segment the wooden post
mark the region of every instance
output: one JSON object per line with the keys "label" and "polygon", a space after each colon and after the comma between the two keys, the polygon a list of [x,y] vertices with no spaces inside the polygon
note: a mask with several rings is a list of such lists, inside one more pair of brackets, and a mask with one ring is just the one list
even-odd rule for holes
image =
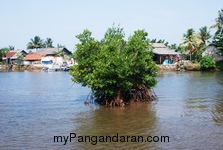
{"label": "wooden post", "polygon": [[161,54],[160,56],[160,65],[161,63]]}

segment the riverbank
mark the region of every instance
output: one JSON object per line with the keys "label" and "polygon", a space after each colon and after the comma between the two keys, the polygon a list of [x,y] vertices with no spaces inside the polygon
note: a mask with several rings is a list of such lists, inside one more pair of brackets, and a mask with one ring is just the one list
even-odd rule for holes
{"label": "riverbank", "polygon": [[18,65],[12,64],[14,65],[0,65],[0,70],[5,71],[26,71],[24,70],[31,71],[67,71],[69,70],[69,66],[61,66],[49,64],[47,65],[39,64],[23,65]]}
{"label": "riverbank", "polygon": [[[158,65],[160,69],[159,71],[177,71],[202,71],[199,63],[193,63],[189,61],[182,61],[182,62],[174,64],[170,64],[166,65],[160,64]],[[42,69],[47,66],[42,65],[44,64],[40,64],[22,65],[17,65],[13,64],[15,65],[0,65],[0,70],[7,71],[7,70],[14,71],[22,71],[26,70],[31,71],[42,71]],[[216,69],[212,70],[213,71],[222,71],[223,69],[223,62],[217,62],[216,65]]]}
{"label": "riverbank", "polygon": [[177,63],[173,64],[163,65],[164,64],[158,65],[160,69],[160,71],[181,71],[183,70],[186,71],[184,70],[189,71],[198,71],[202,70],[200,68],[200,64],[198,63],[193,63],[189,61],[184,61]]}
{"label": "riverbank", "polygon": [[43,67],[42,65],[1,65],[1,70],[6,71],[6,70],[15,71],[22,71],[26,70],[31,71],[41,71]]}
{"label": "riverbank", "polygon": [[[181,70],[186,71],[204,71],[201,68],[200,63],[193,63],[189,61],[184,61],[174,64],[162,65],[164,64],[158,65],[160,69],[160,71],[183,71]],[[211,71],[223,71],[223,61],[218,61],[217,63],[216,61],[216,65],[215,69],[208,70]]]}

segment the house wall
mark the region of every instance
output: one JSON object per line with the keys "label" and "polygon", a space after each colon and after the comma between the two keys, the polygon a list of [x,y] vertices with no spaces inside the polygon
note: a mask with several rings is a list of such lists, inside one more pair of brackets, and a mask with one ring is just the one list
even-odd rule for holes
{"label": "house wall", "polygon": [[62,57],[48,56],[44,56],[46,57],[42,57],[41,60],[42,64],[44,61],[45,63],[49,62],[51,64],[55,64],[62,65],[63,61],[63,58]]}
{"label": "house wall", "polygon": [[26,65],[30,65],[32,63],[29,61],[23,61],[23,64]]}

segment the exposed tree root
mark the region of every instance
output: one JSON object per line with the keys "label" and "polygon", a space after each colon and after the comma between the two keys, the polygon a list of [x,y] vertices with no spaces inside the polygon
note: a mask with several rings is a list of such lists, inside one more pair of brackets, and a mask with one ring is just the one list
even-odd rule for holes
{"label": "exposed tree root", "polygon": [[140,86],[135,86],[130,89],[130,104],[131,102],[146,101],[151,101],[155,100],[155,96],[153,92],[144,85],[138,85]]}
{"label": "exposed tree root", "polygon": [[[156,95],[155,94],[152,90],[148,88],[144,85],[141,85],[137,86],[133,86],[129,91],[125,92],[121,92],[121,90],[118,90],[117,93],[116,97],[107,97],[104,95],[102,95],[98,98],[95,101],[100,104],[103,105],[110,107],[113,106],[124,106],[134,102],[151,101],[155,100],[156,99]],[[90,101],[92,101],[92,96]]]}

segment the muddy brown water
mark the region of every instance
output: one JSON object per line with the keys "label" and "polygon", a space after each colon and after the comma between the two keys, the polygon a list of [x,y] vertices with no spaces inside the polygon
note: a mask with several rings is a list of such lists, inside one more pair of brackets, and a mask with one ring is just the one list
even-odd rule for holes
{"label": "muddy brown water", "polygon": [[[157,78],[158,83],[154,90],[159,100],[148,103],[139,103],[126,107],[108,108],[100,106],[96,104],[84,105],[85,100],[90,91],[88,88],[72,83],[70,75],[66,72],[0,72],[0,149],[115,149],[216,149],[223,149],[223,72],[196,72],[166,73],[162,76]],[[147,136],[155,137],[154,142],[146,142]],[[170,141],[161,142],[161,136],[168,136]],[[144,137],[143,141],[135,142],[133,137]],[[91,141],[84,142],[81,138],[89,136]],[[123,141],[126,136],[131,137],[127,140]],[[76,138],[69,139],[69,135]],[[108,140],[113,137],[113,141]],[[106,143],[105,137],[108,138]],[[62,143],[60,138],[62,136]]]}

